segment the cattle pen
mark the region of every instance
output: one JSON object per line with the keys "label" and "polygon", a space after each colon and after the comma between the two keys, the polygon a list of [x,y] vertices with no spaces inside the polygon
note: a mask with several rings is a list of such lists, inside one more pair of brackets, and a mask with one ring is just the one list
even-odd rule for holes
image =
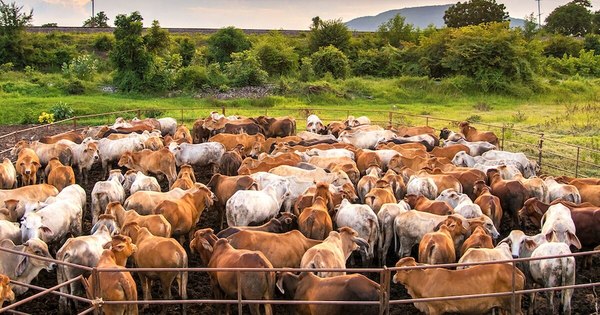
{"label": "cattle pen", "polygon": [[[163,305],[181,305],[183,310],[185,305],[200,304],[224,304],[237,305],[238,314],[243,314],[243,305],[255,304],[292,305],[332,305],[336,304],[353,305],[369,305],[378,306],[379,315],[390,314],[390,306],[399,304],[418,303],[453,300],[462,300],[492,297],[511,296],[511,314],[517,314],[521,307],[516,305],[517,296],[532,293],[556,291],[567,289],[574,289],[593,288],[600,286],[600,282],[596,282],[557,287],[517,290],[515,283],[517,271],[517,263],[566,257],[579,257],[600,254],[600,250],[563,255],[547,256],[540,258],[521,258],[508,260],[472,263],[460,263],[429,265],[421,265],[408,267],[358,268],[334,269],[318,269],[319,272],[326,271],[379,274],[380,295],[378,301],[355,301],[327,300],[313,301],[291,300],[246,300],[242,298],[241,281],[241,273],[248,272],[307,272],[316,271],[317,269],[300,268],[156,268],[136,268],[112,269],[92,268],[0,247],[0,251],[8,252],[76,268],[88,272],[96,285],[100,272],[122,272],[126,271],[134,273],[139,272],[235,272],[237,279],[237,299],[223,300],[207,299],[163,300],[105,301],[93,297],[101,295],[99,286],[95,285],[88,289],[88,294],[92,296],[86,298],[56,291],[61,287],[83,279],[82,275],[49,288],[45,288],[12,280],[10,282],[14,285],[21,285],[40,292],[0,309],[0,313],[27,314],[13,309],[43,296],[53,294],[87,304],[86,308],[79,314],[99,313],[104,305],[146,304]],[[510,264],[512,269],[512,282],[511,291],[482,294],[403,299],[391,300],[390,293],[394,272],[421,269],[467,267],[477,265],[491,265],[493,264]]]}
{"label": "cattle pen", "polygon": [[[190,107],[178,109],[134,109],[86,115],[77,116],[49,124],[30,127],[14,131],[0,136],[0,157],[8,157],[12,145],[21,139],[31,139],[31,133],[40,130],[55,134],[59,131],[76,130],[95,124],[111,124],[116,117],[137,118],[159,116],[176,118],[181,123],[191,125],[197,118],[205,116],[212,111],[216,111],[226,115],[252,116],[256,114],[275,117],[288,116],[298,119],[304,119],[312,114],[316,114],[327,122],[345,119],[351,115],[358,116],[364,115],[372,117],[372,123],[387,127],[410,126],[429,126],[439,131],[444,128],[455,129],[460,121],[426,115],[407,114],[397,110],[365,110],[321,108],[265,108]],[[499,139],[499,149],[514,152],[522,152],[529,158],[536,161],[541,169],[541,173],[548,175],[572,175],[576,177],[589,177],[600,176],[600,150],[561,141],[543,133],[534,131],[515,128],[509,124],[500,125],[485,123],[472,123],[470,125],[496,133]]]}

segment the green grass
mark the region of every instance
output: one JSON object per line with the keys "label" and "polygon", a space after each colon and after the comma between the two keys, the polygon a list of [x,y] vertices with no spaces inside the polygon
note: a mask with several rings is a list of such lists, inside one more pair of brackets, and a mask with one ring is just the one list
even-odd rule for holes
{"label": "green grass", "polygon": [[[577,78],[560,81],[540,81],[532,83],[534,88],[523,88],[517,85],[514,95],[502,95],[478,91],[465,87],[464,78],[454,78],[437,81],[426,78],[405,77],[393,79],[355,78],[344,80],[328,80],[306,83],[289,83],[284,92],[258,99],[243,99],[217,100],[213,98],[197,98],[191,93],[170,97],[136,94],[102,93],[99,88],[109,82],[110,77],[106,75],[93,82],[86,82],[87,91],[85,95],[67,95],[59,88],[66,80],[57,74],[42,75],[38,73],[31,76],[13,72],[0,75],[0,95],[2,110],[0,124],[19,124],[27,111],[35,117],[62,101],[75,109],[75,115],[82,115],[134,109],[159,109],[163,116],[171,116],[191,126],[197,117],[206,117],[210,111],[225,109],[227,115],[257,116],[267,114],[271,116],[293,116],[300,120],[312,113],[318,114],[325,122],[342,119],[349,115],[367,115],[375,122],[386,125],[390,118],[389,111],[393,112],[392,118],[393,124],[422,125],[426,123],[438,129],[445,127],[456,128],[452,123],[437,118],[452,120],[469,120],[475,123],[484,123],[521,129],[532,132],[544,132],[546,138],[594,148],[600,148],[600,88],[599,81]],[[532,157],[537,157],[538,134],[505,130],[505,149],[525,152]],[[544,144],[545,164],[575,169],[569,158],[576,158],[576,150],[547,140]],[[112,122],[118,115],[109,115],[77,122],[81,124],[104,124]],[[579,157],[591,163],[600,163],[600,155],[582,150]],[[591,175],[598,175],[595,168],[580,164],[582,170]],[[480,127],[501,135],[501,128]],[[131,119],[137,113],[130,113],[122,116]],[[409,115],[427,115],[429,119]],[[515,142],[524,142],[530,145],[522,145]]]}

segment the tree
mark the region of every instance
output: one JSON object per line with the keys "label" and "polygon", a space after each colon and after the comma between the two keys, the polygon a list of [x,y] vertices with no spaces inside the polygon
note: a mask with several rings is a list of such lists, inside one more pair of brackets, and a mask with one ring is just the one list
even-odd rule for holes
{"label": "tree", "polygon": [[23,6],[17,6],[15,2],[8,4],[1,0],[0,1],[0,64],[11,62],[18,67],[25,67],[24,61],[25,59],[24,47],[25,27],[30,24],[33,16],[33,9],[28,13],[23,11]]}
{"label": "tree", "polygon": [[222,64],[231,61],[231,53],[241,52],[250,48],[251,44],[242,30],[231,26],[230,27],[222,28],[210,37],[207,42],[208,50],[208,56],[211,61],[215,61]]}
{"label": "tree", "polygon": [[144,37],[144,42],[148,51],[148,52],[159,55],[166,53],[169,47],[170,43],[170,37],[168,31],[160,27],[159,21],[154,20],[151,27],[148,32]]}
{"label": "tree", "polygon": [[129,16],[121,14],[116,17],[115,22],[116,29],[114,31],[115,41],[115,45],[110,54],[110,58],[114,65],[116,70],[113,79],[118,88],[125,91],[141,91],[144,87],[144,82],[152,64],[151,56],[146,49],[142,35],[143,27],[143,18],[137,11],[130,14]]}
{"label": "tree", "polygon": [[266,71],[270,75],[287,75],[297,70],[299,57],[287,40],[280,32],[273,32],[263,38],[255,44],[252,50],[260,62],[262,69]]}
{"label": "tree", "polygon": [[545,20],[546,24],[545,28],[550,32],[562,34],[568,36],[584,36],[592,31],[592,21],[593,15],[589,9],[590,5],[590,2],[586,0],[574,0],[562,6],[557,7],[554,11],[553,10]]}
{"label": "tree", "polygon": [[404,47],[403,42],[415,42],[418,36],[418,34],[412,24],[405,24],[405,17],[398,14],[388,21],[380,25],[377,32],[377,35],[384,44],[388,44],[394,47],[399,48]]}
{"label": "tree", "polygon": [[106,15],[104,11],[100,11],[93,17],[91,17],[85,21],[84,20],[83,26],[86,27],[98,27],[105,28],[109,27],[108,23],[109,19]]}
{"label": "tree", "polygon": [[349,60],[345,54],[337,48],[332,45],[326,47],[322,47],[316,52],[311,55],[312,63],[314,72],[318,75],[321,76],[328,72],[335,78],[344,78],[348,76],[349,72]]}
{"label": "tree", "polygon": [[538,32],[538,26],[537,21],[533,13],[531,13],[531,14],[525,17],[525,21],[523,26],[522,29],[524,37],[528,40],[529,40],[533,39]]}
{"label": "tree", "polygon": [[448,8],[444,15],[445,24],[449,27],[461,27],[471,25],[477,25],[482,23],[499,22],[508,20],[509,16],[504,5],[496,3],[496,0],[470,0],[463,3],[459,2]]}
{"label": "tree", "polygon": [[312,52],[316,52],[322,47],[333,46],[344,52],[347,52],[350,46],[351,33],[346,25],[339,19],[322,21],[319,17],[314,17],[309,36],[309,47]]}
{"label": "tree", "polygon": [[190,39],[186,37],[179,42],[179,46],[178,48],[180,56],[181,54],[182,60],[182,66],[186,67],[190,65],[191,64],[196,53],[196,48],[194,44]]}

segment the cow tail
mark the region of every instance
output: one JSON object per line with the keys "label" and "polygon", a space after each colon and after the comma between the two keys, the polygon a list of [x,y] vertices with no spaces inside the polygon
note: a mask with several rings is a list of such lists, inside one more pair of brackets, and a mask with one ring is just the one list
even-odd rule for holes
{"label": "cow tail", "polygon": [[[187,299],[187,290],[188,276],[188,272],[186,271],[182,271],[184,272],[179,272],[178,277],[179,294],[182,299]],[[187,268],[188,266],[188,262],[187,253],[186,255],[184,251],[184,255],[181,255],[180,260],[181,260],[181,264],[183,268]]]}
{"label": "cow tail", "polygon": [[429,263],[429,258],[431,257],[433,252],[435,248],[435,243],[433,240],[429,240],[429,241],[426,246],[425,252],[425,257],[419,257],[421,261],[422,260],[426,258]]}
{"label": "cow tail", "polygon": [[[318,254],[314,256],[312,261],[311,262],[307,267],[309,268],[316,269],[320,269],[322,264],[321,262],[320,255]],[[313,274],[318,274],[318,272],[316,271],[312,271]]]}
{"label": "cow tail", "polygon": [[306,231],[308,235],[304,235],[308,238],[315,238],[313,234],[313,230],[315,218],[314,217],[314,212],[313,212],[307,217],[306,221],[307,231]]}
{"label": "cow tail", "polygon": [[[369,229],[371,232],[367,241],[370,244],[374,244],[377,242],[377,238],[379,234],[379,228],[378,223],[377,221],[372,219],[368,219],[369,227]],[[373,249],[371,245],[368,251],[372,259],[374,255],[374,247]]]}

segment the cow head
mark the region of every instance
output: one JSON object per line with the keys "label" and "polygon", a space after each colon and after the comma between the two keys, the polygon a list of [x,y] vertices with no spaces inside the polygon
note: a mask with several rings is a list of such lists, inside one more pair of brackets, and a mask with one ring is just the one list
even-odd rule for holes
{"label": "cow head", "polygon": [[191,252],[199,254],[202,261],[205,266],[207,266],[212,256],[213,251],[213,247],[218,240],[214,234],[213,230],[209,228],[205,228],[196,231],[190,243],[190,248]]}
{"label": "cow head", "polygon": [[342,249],[345,255],[345,259],[348,259],[352,252],[358,249],[362,251],[368,252],[369,245],[367,241],[359,237],[357,232],[353,229],[349,227],[340,227],[337,232],[335,231],[330,232],[329,237],[340,237],[342,245]]}
{"label": "cow head", "polygon": [[128,257],[129,257],[137,251],[137,247],[132,241],[130,237],[119,234],[112,236],[112,240],[104,245],[104,249],[107,249],[113,252],[117,265],[125,266]]}
{"label": "cow head", "polygon": [[[532,237],[528,236],[520,230],[513,230],[507,237],[500,241],[500,243],[506,243],[510,247],[512,256],[514,258],[525,257],[529,257],[535,248],[542,243],[546,241],[542,238],[536,237]],[[541,242],[537,243],[539,239]]]}
{"label": "cow head", "polygon": [[4,275],[0,275],[0,308],[2,307],[4,302],[8,301],[11,303],[15,301],[15,295],[10,285],[9,286],[10,281],[9,277],[8,277]]}
{"label": "cow head", "polygon": [[101,214],[98,218],[98,220],[91,230],[90,234],[103,233],[99,231],[106,230],[111,236],[119,234],[120,230],[115,216],[111,214]]}
{"label": "cow head", "polygon": [[129,152],[125,152],[121,157],[118,163],[118,166],[121,167],[126,166],[124,167],[133,168],[133,158],[132,153],[128,151]]}
{"label": "cow head", "polygon": [[23,240],[27,240],[37,238],[45,241],[55,233],[48,227],[44,225],[42,216],[34,212],[30,212],[25,215],[22,220],[21,225],[21,235]]}
{"label": "cow head", "polygon": [[26,157],[22,159],[21,158],[18,168],[19,173],[20,173],[24,175],[31,175],[36,174],[41,165],[40,164],[40,163],[34,160],[29,156]]}
{"label": "cow head", "polygon": [[409,273],[417,270],[412,270],[408,269],[409,268],[417,266],[416,260],[412,257],[406,257],[401,259],[396,263],[395,267],[398,268],[407,268],[406,270],[401,269],[397,270],[397,271],[392,280],[395,283],[404,283]]}
{"label": "cow head", "polygon": [[494,239],[496,239],[499,237],[499,233],[495,226],[490,218],[485,215],[482,216],[477,218],[472,218],[467,220],[469,223],[471,231],[472,230],[477,226],[482,227],[486,232],[488,234]]}
{"label": "cow head", "polygon": [[[19,264],[17,266],[16,275],[19,276],[27,272],[27,265],[30,264],[34,268],[45,269],[49,271],[53,270],[56,265],[55,263],[34,258],[24,256],[20,256],[19,260]],[[24,252],[49,259],[53,259],[49,252],[47,244],[39,238],[32,238],[23,244],[24,248]]]}

